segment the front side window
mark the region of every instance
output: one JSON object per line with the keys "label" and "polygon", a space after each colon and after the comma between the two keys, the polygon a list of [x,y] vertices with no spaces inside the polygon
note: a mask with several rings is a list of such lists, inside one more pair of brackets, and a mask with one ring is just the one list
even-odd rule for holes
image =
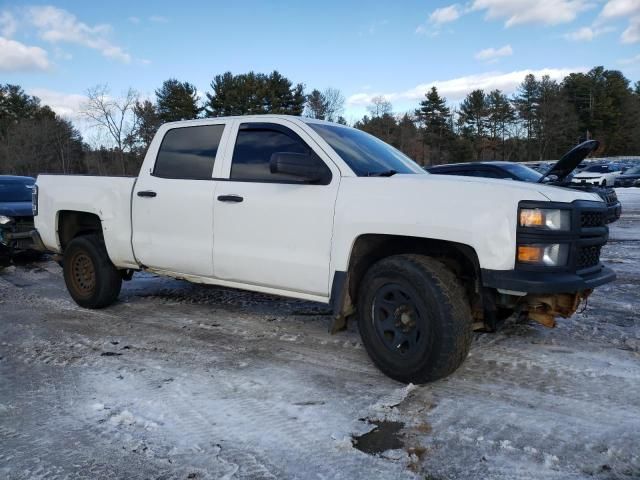
{"label": "front side window", "polygon": [[195,126],[175,128],[168,131],[165,135],[159,150],[153,174],[158,177],[176,179],[211,180],[216,155],[225,125],[205,125],[203,126]]}
{"label": "front side window", "polygon": [[401,152],[384,142],[371,135],[360,130],[341,126],[309,122],[308,125],[320,135],[336,152],[357,176],[373,176],[397,173],[410,174],[427,174],[424,170]]}
{"label": "front side window", "polygon": [[239,181],[272,182],[287,182],[304,183],[299,177],[283,173],[272,172],[271,162],[273,154],[284,153],[299,154],[306,157],[315,165],[322,165],[326,170],[324,178],[331,178],[331,172],[317,156],[313,151],[296,133],[285,127],[275,124],[246,123],[241,125],[239,129],[233,154],[230,178]]}

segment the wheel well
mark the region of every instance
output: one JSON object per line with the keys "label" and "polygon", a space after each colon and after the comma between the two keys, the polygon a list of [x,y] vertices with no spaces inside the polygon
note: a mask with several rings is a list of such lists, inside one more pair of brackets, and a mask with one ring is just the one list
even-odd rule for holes
{"label": "wheel well", "polygon": [[354,243],[350,257],[347,278],[347,292],[353,307],[358,295],[358,289],[366,272],[374,263],[383,258],[400,254],[417,254],[429,256],[438,259],[454,272],[463,284],[468,295],[472,308],[476,308],[481,302],[480,268],[476,252],[473,248],[467,245],[454,242],[425,238],[377,234],[367,234],[359,236]]}
{"label": "wheel well", "polygon": [[430,256],[438,259],[454,271],[459,278],[470,278],[474,280],[479,277],[479,263],[475,251],[469,246],[455,242],[415,237],[375,234],[365,234],[357,238],[353,246],[349,263],[349,293],[357,296],[357,287],[365,273],[374,263],[383,258],[394,255],[403,254],[418,254]]}
{"label": "wheel well", "polygon": [[102,227],[100,218],[95,214],[86,212],[70,211],[60,211],[58,214],[58,232],[59,242],[63,251],[70,241],[77,236],[93,233],[96,233],[103,237]]}

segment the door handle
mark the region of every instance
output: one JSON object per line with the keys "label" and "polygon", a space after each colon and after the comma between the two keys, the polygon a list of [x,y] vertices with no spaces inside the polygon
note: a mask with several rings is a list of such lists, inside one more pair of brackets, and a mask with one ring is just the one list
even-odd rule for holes
{"label": "door handle", "polygon": [[138,191],[137,194],[140,197],[156,197],[157,195],[157,193],[153,191]]}
{"label": "door handle", "polygon": [[243,197],[238,195],[221,195],[217,197],[218,201],[227,202],[233,202],[238,203],[243,201]]}

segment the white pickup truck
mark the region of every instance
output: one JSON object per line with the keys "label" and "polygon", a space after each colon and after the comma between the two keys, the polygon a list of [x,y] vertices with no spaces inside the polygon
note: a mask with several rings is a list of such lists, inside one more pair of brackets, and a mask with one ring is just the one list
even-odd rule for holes
{"label": "white pickup truck", "polygon": [[287,296],[331,304],[334,314],[331,331],[341,330],[349,317],[356,315],[363,344],[375,364],[390,377],[405,382],[423,383],[449,375],[463,362],[469,350],[473,329],[491,329],[515,311],[551,327],[556,316],[570,316],[594,287],[613,280],[616,274],[599,262],[600,248],[607,242],[606,207],[598,195],[556,187],[501,180],[429,174],[399,151],[362,131],[340,125],[297,117],[270,115],[193,120],[162,125],[152,141],[137,178],[39,175],[34,193],[35,234],[47,250],[63,254],[64,278],[71,297],[84,308],[103,308],[116,301],[123,281],[141,269],[190,281]]}

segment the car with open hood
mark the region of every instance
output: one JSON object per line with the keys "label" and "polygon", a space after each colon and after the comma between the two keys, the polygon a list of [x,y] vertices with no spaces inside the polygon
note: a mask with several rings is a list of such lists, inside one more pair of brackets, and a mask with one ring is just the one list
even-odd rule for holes
{"label": "car with open hood", "polygon": [[582,143],[570,150],[557,162],[550,167],[545,167],[540,170],[535,170],[529,166],[521,163],[501,161],[469,162],[434,166],[427,169],[431,174],[456,175],[503,179],[537,183],[541,183],[595,193],[601,197],[607,204],[607,224],[620,218],[621,212],[621,205],[613,188],[595,186],[587,184],[575,183],[571,181],[574,176],[574,170],[598,145],[597,141],[591,140]]}

